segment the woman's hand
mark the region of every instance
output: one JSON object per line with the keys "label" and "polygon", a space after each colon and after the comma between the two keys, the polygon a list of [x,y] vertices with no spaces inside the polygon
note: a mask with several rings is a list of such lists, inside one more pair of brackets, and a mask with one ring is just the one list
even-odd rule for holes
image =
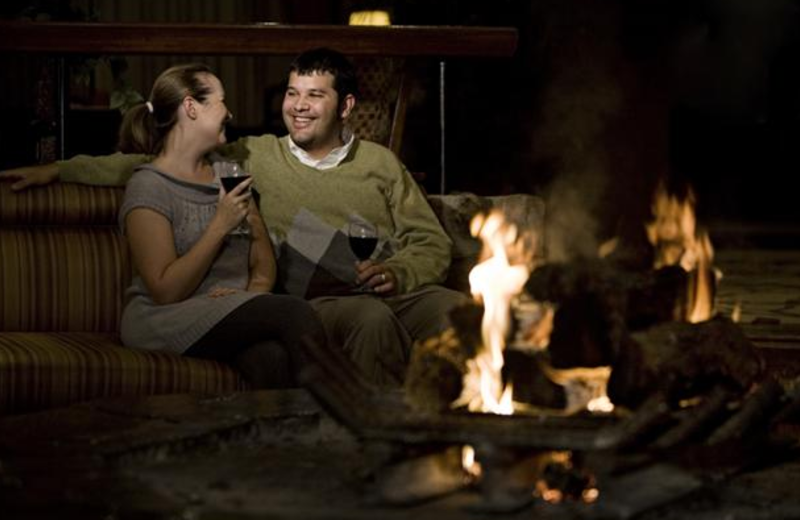
{"label": "woman's hand", "polygon": [[213,287],[207,294],[208,297],[213,298],[218,298],[222,297],[239,292],[241,292],[237,290],[232,288],[220,287]]}
{"label": "woman's hand", "polygon": [[251,194],[248,188],[252,182],[252,177],[243,181],[234,188],[230,193],[226,193],[223,187],[220,187],[220,191],[217,209],[216,213],[210,225],[220,226],[226,235],[239,225],[247,216],[250,210],[251,200]]}

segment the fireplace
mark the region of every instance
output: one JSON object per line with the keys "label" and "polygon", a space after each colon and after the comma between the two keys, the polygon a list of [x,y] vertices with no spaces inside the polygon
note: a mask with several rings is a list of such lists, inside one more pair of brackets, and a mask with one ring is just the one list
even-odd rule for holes
{"label": "fireplace", "polygon": [[[474,234],[484,239],[483,261],[469,274],[477,302],[453,312],[451,329],[416,346],[403,390],[378,389],[362,378],[343,355],[309,346],[315,363],[305,372],[305,383],[322,404],[363,442],[389,443],[397,454],[379,470],[382,498],[393,504],[413,503],[469,487],[480,491],[480,510],[509,514],[542,500],[617,516],[632,515],[693,492],[718,476],[732,474],[782,451],[779,426],[799,408],[798,380],[779,379],[766,372],[764,358],[736,322],[736,309],[729,316],[714,309],[715,292],[722,275],[713,264],[713,249],[708,235],[696,229],[692,192],[682,198],[661,188],[654,196],[653,219],[642,231],[642,243],[606,243],[595,258],[548,263],[536,255],[538,241],[498,215],[481,215],[473,223]],[[638,485],[650,490],[643,497],[634,492]]]}

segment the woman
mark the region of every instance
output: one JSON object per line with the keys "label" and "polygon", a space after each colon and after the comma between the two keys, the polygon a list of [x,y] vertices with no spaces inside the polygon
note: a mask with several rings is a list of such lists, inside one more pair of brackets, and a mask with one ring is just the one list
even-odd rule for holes
{"label": "woman", "polygon": [[[127,237],[137,274],[129,291],[121,325],[122,341],[128,346],[177,352],[189,356],[220,360],[237,368],[257,388],[273,388],[293,385],[293,375],[302,363],[301,342],[307,339],[323,343],[324,331],[313,309],[302,298],[270,294],[276,278],[276,264],[268,232],[248,192],[249,178],[226,194],[208,157],[210,152],[225,141],[225,123],[232,117],[224,102],[224,90],[218,78],[203,64],[187,64],[169,68],[156,79],[148,101],[127,111],[121,127],[119,146],[121,152],[150,154],[153,162],[139,166],[127,184],[119,222]],[[245,218],[251,230],[246,236],[230,234]]]}

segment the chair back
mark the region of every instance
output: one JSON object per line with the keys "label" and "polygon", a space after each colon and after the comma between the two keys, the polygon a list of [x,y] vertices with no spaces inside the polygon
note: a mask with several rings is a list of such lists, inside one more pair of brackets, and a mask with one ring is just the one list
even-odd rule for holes
{"label": "chair back", "polygon": [[402,135],[404,128],[409,88],[405,60],[401,58],[371,57],[357,57],[352,59],[357,71],[360,92],[356,106],[347,123],[359,138],[379,143],[391,149],[396,155],[400,154],[402,143]]}

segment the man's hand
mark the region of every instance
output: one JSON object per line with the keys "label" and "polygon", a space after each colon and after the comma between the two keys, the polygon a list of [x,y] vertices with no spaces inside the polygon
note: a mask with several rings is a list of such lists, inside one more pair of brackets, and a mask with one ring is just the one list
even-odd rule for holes
{"label": "man's hand", "polygon": [[374,290],[377,294],[389,296],[397,293],[397,281],[396,277],[392,271],[382,263],[378,263],[371,260],[361,261],[356,263],[357,278],[356,281],[359,286],[370,288]]}
{"label": "man's hand", "polygon": [[0,173],[0,181],[5,180],[15,181],[10,188],[14,191],[19,191],[27,188],[33,186],[50,184],[58,179],[58,164],[54,162],[49,164],[23,167],[2,171]]}

